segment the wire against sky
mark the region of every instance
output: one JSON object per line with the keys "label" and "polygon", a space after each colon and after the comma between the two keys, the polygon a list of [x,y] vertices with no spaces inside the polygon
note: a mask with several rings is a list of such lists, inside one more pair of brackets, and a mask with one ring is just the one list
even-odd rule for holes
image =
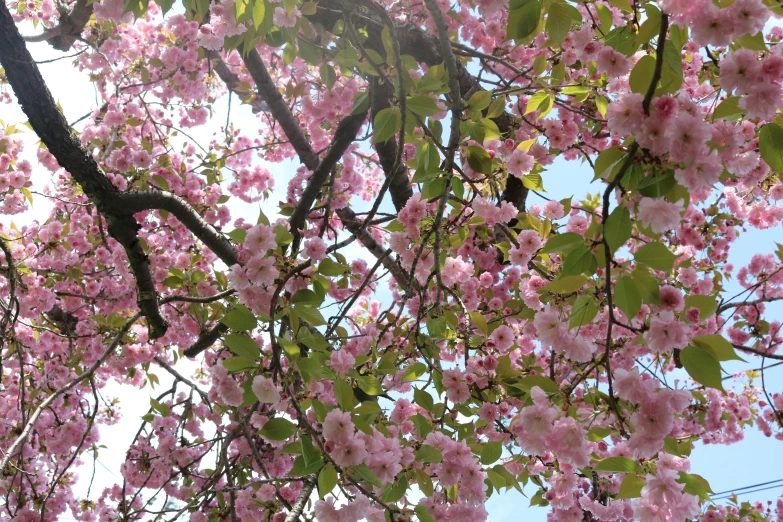
{"label": "wire against sky", "polygon": [[[783,486],[783,478],[775,480],[734,489],[716,493],[711,496],[712,500],[718,500],[728,498],[734,495],[741,495],[759,492]],[[761,486],[768,486],[762,488]],[[754,488],[761,488],[759,489],[752,489]]]}

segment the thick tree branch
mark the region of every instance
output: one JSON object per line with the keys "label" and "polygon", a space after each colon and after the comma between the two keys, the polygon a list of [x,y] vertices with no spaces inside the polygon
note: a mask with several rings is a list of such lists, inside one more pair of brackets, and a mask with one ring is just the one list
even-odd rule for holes
{"label": "thick tree branch", "polygon": [[316,485],[318,473],[306,477],[303,481],[303,486],[294,504],[283,522],[295,522],[299,520]]}
{"label": "thick tree branch", "polygon": [[228,331],[228,327],[218,321],[211,329],[204,331],[194,343],[184,351],[184,355],[191,358],[195,357],[213,345],[224,333]]}
{"label": "thick tree branch", "polygon": [[295,238],[292,248],[293,253],[298,249],[299,230],[304,228],[307,215],[320,192],[331,171],[356,137],[366,118],[366,113],[347,116],[340,121],[336,130],[332,143],[323,159],[313,172],[289,220],[291,230]]}
{"label": "thick tree branch", "polygon": [[228,267],[238,262],[238,255],[229,240],[203,219],[199,213],[188,203],[180,197],[174,194],[161,191],[148,190],[129,193],[120,193],[118,197],[124,211],[133,214],[143,211],[159,209],[168,211],[174,216],[221,259]]}
{"label": "thick tree branch", "polygon": [[[379,14],[359,14],[352,8],[353,0],[322,0],[318,5],[317,12],[306,17],[314,24],[320,24],[327,30],[331,31],[335,25],[342,20],[345,13],[354,17],[354,23],[367,29],[368,38],[362,45],[384,55],[385,50],[381,37],[385,21]],[[400,54],[413,56],[418,62],[431,66],[439,64],[444,61],[437,35],[425,32],[418,25],[395,23],[394,30],[396,37],[400,44]],[[503,200],[513,204],[520,212],[525,210],[528,191],[522,184],[521,180],[513,176],[509,176],[502,196]],[[466,67],[456,59],[456,77],[461,95],[464,97],[470,93],[485,90],[476,77],[469,73]],[[502,135],[513,139],[513,130],[519,126],[516,119],[511,113],[506,112],[493,119]]]}
{"label": "thick tree branch", "polygon": [[138,238],[139,225],[133,214],[140,211],[161,208],[171,212],[227,264],[236,263],[236,254],[228,241],[202,219],[195,210],[179,197],[161,192],[150,191],[131,194],[121,193],[108,178],[92,156],[82,145],[57,107],[5,4],[0,7],[0,60],[10,84],[33,129],[61,166],[67,170],[107,221],[109,232],[124,248],[137,284],[137,303],[149,326],[150,339],[164,336],[168,325],[160,313],[155,286],[150,271],[148,258]]}
{"label": "thick tree branch", "polygon": [[[396,169],[394,168],[398,152],[398,144],[395,139],[391,138],[385,142],[379,142],[374,145],[382,168],[389,183],[388,189],[396,210],[400,211],[413,194],[407,168],[403,162],[399,163]],[[376,80],[372,89],[371,118],[373,122],[376,115],[382,110],[391,106],[391,100],[393,96],[393,92],[390,86],[381,80]]]}
{"label": "thick tree branch", "polygon": [[261,96],[268,106],[272,115],[280,125],[303,164],[309,169],[314,171],[320,163],[318,156],[313,150],[301,129],[298,121],[290,110],[270,75],[258,52],[254,49],[245,55],[242,47],[238,50],[242,56],[247,69],[254,81]]}
{"label": "thick tree branch", "polygon": [[[314,171],[321,169],[321,163],[292,113],[277,89],[257,51],[253,50],[244,58],[247,67],[253,77],[260,95],[268,105],[273,116],[277,119],[300,158],[306,167]],[[324,169],[320,174],[327,173],[333,167],[353,140],[366,115],[346,117],[340,124],[343,128],[342,133],[339,125],[332,145],[323,160],[323,165],[330,165],[329,170]],[[363,245],[376,257],[384,256],[385,248],[366,230],[362,229],[362,222],[351,209],[347,207],[336,211],[347,230],[356,236]],[[384,264],[401,287],[408,288],[408,276],[396,260],[387,255],[384,260]],[[305,208],[291,217],[291,228],[300,227],[299,222],[299,214],[305,217],[312,203],[304,206],[301,200],[297,208]],[[312,185],[320,190],[321,184],[313,183],[314,172],[308,185],[308,189]],[[185,354],[198,353],[192,347]],[[354,137],[348,140],[352,132]],[[318,196],[315,187],[313,191]]]}
{"label": "thick tree branch", "polygon": [[[240,91],[240,81],[238,76],[234,73],[217,52],[210,50],[205,50],[207,58],[212,62],[215,71],[220,78],[225,84],[227,88],[238,96],[244,101],[248,97],[248,93]],[[255,96],[249,103],[253,113],[268,111],[270,107],[259,97]]]}
{"label": "thick tree branch", "polygon": [[80,36],[90,19],[93,12],[93,3],[88,0],[78,0],[71,11],[60,18],[58,25],[46,30],[42,33],[37,35],[25,36],[24,40],[28,42],[41,42],[46,41],[54,48],[61,51],[68,51]]}

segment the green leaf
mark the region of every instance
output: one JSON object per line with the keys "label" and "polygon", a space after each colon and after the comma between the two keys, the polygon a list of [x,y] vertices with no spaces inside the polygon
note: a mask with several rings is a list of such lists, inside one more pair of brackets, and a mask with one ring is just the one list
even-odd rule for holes
{"label": "green leaf", "polygon": [[488,110],[486,116],[489,118],[496,118],[505,112],[507,100],[506,96],[500,96],[493,101]]}
{"label": "green leaf", "polygon": [[759,145],[760,153],[762,157],[772,170],[779,173],[783,171],[783,127],[773,122],[765,125],[761,128],[759,135]]}
{"label": "green leaf", "polygon": [[637,49],[635,44],[636,38],[631,24],[626,26],[616,28],[607,33],[604,43],[619,52],[627,56],[631,56]]}
{"label": "green leaf", "polygon": [[432,430],[432,426],[430,422],[427,418],[420,414],[416,414],[410,418],[414,424],[415,429],[418,435],[422,438],[426,437]]}
{"label": "green leaf", "polygon": [[445,177],[439,177],[425,183],[422,189],[422,197],[428,200],[436,198],[440,196],[445,190],[447,186],[448,182]]}
{"label": "green leaf", "polygon": [[541,174],[536,172],[532,172],[524,175],[521,179],[523,186],[529,190],[533,190],[541,192],[545,191],[543,184],[543,180]]}
{"label": "green leaf", "polygon": [[734,36],[734,42],[742,47],[756,51],[766,51],[767,49],[763,35],[760,31],[753,35],[748,34],[741,36]]}
{"label": "green leaf", "polygon": [[630,217],[630,210],[626,207],[618,207],[608,216],[605,231],[605,238],[609,246],[612,253],[625,244],[631,238],[632,232],[632,223]]}
{"label": "green leaf", "polygon": [[631,276],[636,284],[643,302],[650,304],[659,304],[659,298],[660,288],[657,278],[644,268],[642,267],[637,267],[632,271]]}
{"label": "green leaf", "polygon": [[710,499],[710,494],[713,492],[707,480],[696,474],[690,474],[683,472],[679,472],[679,477],[677,481],[678,482],[685,485],[682,492],[700,497],[701,499],[708,500]]}
{"label": "green leaf", "polygon": [[124,6],[123,15],[129,13],[133,13],[135,18],[137,19],[143,16],[146,12],[148,8],[148,0],[125,0]]}
{"label": "green leaf", "polygon": [[322,64],[319,70],[319,74],[321,79],[326,86],[327,90],[331,90],[333,86],[336,81],[336,73],[334,69],[331,65],[327,64]]}
{"label": "green leaf", "polygon": [[326,324],[326,322],[319,310],[303,304],[293,304],[293,312],[302,319],[312,326],[321,326]]}
{"label": "green leaf", "polygon": [[485,91],[481,90],[483,91],[478,91],[473,94],[468,101],[468,107],[473,110],[482,111],[488,107],[489,107],[492,100],[492,91]]}
{"label": "green leaf", "polygon": [[332,464],[328,462],[321,470],[318,477],[318,489],[319,497],[322,499],[336,487],[338,482],[338,473]]}
{"label": "green leaf", "polygon": [[739,106],[740,97],[736,96],[729,96],[717,106],[713,112],[713,120],[719,120],[738,121],[746,111]]}
{"label": "green leaf", "polygon": [[315,292],[311,290],[306,288],[298,291],[293,295],[292,300],[294,304],[304,303],[308,303],[312,306],[317,306],[321,304],[322,300]]}
{"label": "green leaf", "polygon": [[680,359],[685,369],[693,380],[705,386],[723,391],[720,364],[710,350],[695,346],[688,346],[680,352]]}
{"label": "green leaf", "polygon": [[508,39],[523,40],[533,36],[537,31],[541,15],[541,5],[539,0],[515,0],[510,4],[511,9],[508,15],[508,24],[506,30]]}
{"label": "green leaf", "polygon": [[284,47],[282,55],[283,57],[283,63],[287,66],[291,64],[296,59],[297,55],[297,47],[293,44],[289,43]]}
{"label": "green leaf", "polygon": [[427,392],[423,390],[413,387],[414,398],[414,402],[428,411],[432,411],[434,404],[434,400],[432,396]]}
{"label": "green leaf", "polygon": [[376,401],[372,400],[367,401],[363,402],[353,410],[353,413],[360,414],[373,414],[380,413],[381,411],[380,407]]}
{"label": "green leaf", "polygon": [[635,473],[640,467],[639,463],[632,459],[625,457],[617,456],[615,457],[609,457],[601,460],[593,469],[598,472],[629,473]]}
{"label": "green leaf", "polygon": [[350,115],[356,115],[364,113],[368,110],[370,102],[369,95],[366,91],[359,91],[354,98],[354,105]]}
{"label": "green leaf", "polygon": [[618,308],[624,312],[630,322],[639,312],[642,304],[642,300],[636,284],[631,277],[626,276],[618,280],[615,285],[613,293],[613,302]]}
{"label": "green leaf", "polygon": [[407,491],[409,486],[408,480],[404,474],[400,474],[397,480],[387,485],[381,496],[381,501],[388,503],[394,503],[401,499]]}
{"label": "green leaf", "polygon": [[692,339],[692,343],[699,347],[709,350],[715,358],[719,361],[737,360],[745,362],[735,351],[731,343],[722,336],[720,335],[714,334],[712,335],[703,335],[697,336]]}
{"label": "green leaf", "polygon": [[312,474],[318,472],[322,468],[324,463],[322,459],[318,459],[317,461],[309,463],[310,464],[305,463],[303,456],[300,455],[295,459],[293,467],[290,472],[291,472],[292,476],[304,476]]}
{"label": "green leaf", "polygon": [[163,16],[165,16],[168,12],[172,8],[174,4],[174,0],[156,0],[156,3],[161,7]]}
{"label": "green leaf", "polygon": [[354,393],[353,388],[350,383],[347,382],[342,379],[336,379],[333,383],[334,393],[341,409],[345,411],[351,411],[357,403]]}
{"label": "green leaf", "polygon": [[648,3],[647,12],[647,18],[641,26],[637,35],[635,43],[638,46],[648,42],[659,34],[660,31],[661,17],[660,13],[656,8],[653,15],[649,4]]}
{"label": "green leaf", "polygon": [[378,112],[374,118],[373,127],[373,136],[372,143],[384,143],[390,138],[396,134],[400,125],[400,119],[399,110],[395,107],[389,107]]}
{"label": "green leaf", "polygon": [[619,146],[606,148],[599,154],[594,163],[595,169],[595,175],[593,181],[603,177],[606,173],[610,172],[613,167],[625,157],[625,151]]}
{"label": "green leaf", "polygon": [[234,309],[228,312],[224,317],[220,319],[220,322],[231,329],[237,331],[253,330],[257,325],[257,319],[249,309],[243,305],[237,304]]}
{"label": "green leaf", "polygon": [[492,171],[492,159],[483,147],[475,145],[472,145],[467,147],[467,161],[471,168],[476,172],[489,175]]}
{"label": "green leaf", "polygon": [[299,346],[295,343],[283,337],[279,337],[278,342],[282,347],[286,354],[293,356],[300,356],[300,350]]}
{"label": "green leaf", "polygon": [[529,98],[526,106],[525,115],[535,111],[539,108],[544,101],[549,99],[550,95],[548,92],[542,90],[537,92]]}
{"label": "green leaf", "polygon": [[632,92],[645,95],[653,78],[656,60],[650,55],[645,55],[638,61],[632,70],[629,78],[629,82]]}
{"label": "green leaf", "polygon": [[558,384],[549,378],[541,375],[530,375],[520,379],[515,385],[518,388],[528,391],[537,386],[547,393],[558,393],[560,389]]}
{"label": "green leaf", "polygon": [[267,15],[267,9],[266,0],[254,0],[252,14],[252,18],[254,27],[257,31],[261,27]]}
{"label": "green leaf", "polygon": [[607,33],[610,31],[613,24],[613,17],[612,13],[609,8],[602,4],[596,2],[595,6],[598,13],[598,19],[600,27],[603,33]]}
{"label": "green leaf", "polygon": [[633,11],[630,4],[629,0],[607,0],[609,4],[627,13],[632,13]]}
{"label": "green leaf", "polygon": [[579,234],[572,232],[567,232],[560,234],[552,235],[541,250],[542,253],[569,252],[579,246],[585,244],[585,238]]}
{"label": "green leaf", "polygon": [[426,373],[427,367],[423,362],[417,362],[407,367],[403,375],[403,380],[412,381],[417,379]]}
{"label": "green leaf", "polygon": [[483,444],[481,452],[480,459],[481,464],[485,465],[489,465],[497,461],[501,457],[502,453],[502,443],[498,441],[496,442],[488,442]]}
{"label": "green leaf", "polygon": [[646,177],[639,183],[638,188],[639,192],[644,196],[652,198],[658,198],[667,195],[675,186],[676,182],[673,170],[668,170],[666,171],[657,173]]}
{"label": "green leaf", "polygon": [[297,431],[297,427],[289,420],[279,417],[268,420],[261,429],[259,434],[268,440],[279,441],[285,440],[292,436]]}
{"label": "green leaf", "polygon": [[[320,451],[314,446],[312,441],[309,437],[305,436],[300,439],[300,443],[301,453],[307,465],[311,464],[319,460],[322,460]],[[295,445],[297,443],[291,443]]]}
{"label": "green leaf", "polygon": [[255,363],[253,360],[242,357],[236,356],[238,357],[232,357],[224,360],[222,364],[228,371],[233,372],[241,371],[247,369],[255,367]]}
{"label": "green leaf", "polygon": [[565,294],[574,292],[584,286],[590,279],[583,274],[567,276],[562,276],[550,282],[550,283],[539,289],[539,293],[548,292],[562,293]]}
{"label": "green leaf", "polygon": [[330,346],[328,342],[320,332],[316,330],[311,331],[308,327],[301,327],[297,333],[297,340],[312,350],[325,350]]}
{"label": "green leaf", "polygon": [[379,380],[375,377],[371,375],[361,375],[356,378],[359,388],[369,395],[374,396],[379,395],[383,393],[383,389],[381,384]]}
{"label": "green leaf", "polygon": [[442,462],[442,451],[438,449],[433,446],[426,444],[422,444],[420,448],[415,452],[415,457],[417,461],[422,462],[434,463],[438,463]]}
{"label": "green leaf", "polygon": [[634,254],[634,258],[637,262],[642,263],[654,269],[669,273],[672,269],[677,256],[670,251],[666,246],[658,242],[654,242],[646,244],[642,247]]}
{"label": "green leaf", "polygon": [[260,359],[260,349],[254,340],[248,336],[243,334],[231,334],[224,337],[224,342],[234,354],[251,360]]}
{"label": "green leaf", "polygon": [[437,522],[437,520],[431,515],[425,505],[419,504],[414,508],[415,515],[416,514],[420,522]]}
{"label": "green leaf", "polygon": [[406,108],[418,116],[425,117],[433,116],[443,110],[437,106],[435,100],[429,96],[419,95],[414,96],[407,97]]}
{"label": "green leaf", "polygon": [[714,297],[707,295],[701,295],[696,294],[692,295],[685,296],[685,310],[694,307],[700,310],[700,319],[705,319],[713,314],[717,311],[718,305],[717,301]]}
{"label": "green leaf", "polygon": [[274,230],[276,237],[276,241],[278,245],[285,245],[290,244],[293,240],[293,236],[289,230],[285,226],[279,225],[274,228]]}
{"label": "green leaf", "polygon": [[640,497],[642,488],[646,485],[646,481],[636,475],[631,474],[631,475],[626,476],[622,483],[621,483],[619,491],[615,498],[620,499],[631,499]]}
{"label": "green leaf", "polygon": [[582,295],[576,300],[572,306],[572,313],[571,311],[569,326],[571,329],[580,327],[590,323],[596,316],[598,312],[598,307],[595,301],[595,297],[591,295]]}
{"label": "green leaf", "polygon": [[234,7],[234,12],[235,18],[238,23],[243,23],[250,19],[252,12],[251,5],[254,0],[236,0]]}
{"label": "green leaf", "polygon": [[347,265],[335,262],[329,258],[325,258],[319,263],[318,268],[319,273],[328,277],[340,276],[350,271],[350,269]]}
{"label": "green leaf", "polygon": [[488,332],[488,325],[482,313],[477,311],[470,311],[469,313],[470,317],[477,329],[486,335]]}
{"label": "green leaf", "polygon": [[563,265],[561,276],[571,276],[586,273],[591,274],[594,270],[594,265],[597,265],[596,258],[588,246],[580,246],[566,256]]}
{"label": "green leaf", "polygon": [[378,487],[382,486],[381,482],[377,475],[365,464],[361,464],[350,468],[350,469],[358,474],[364,482],[371,484]]}
{"label": "green leaf", "polygon": [[550,42],[559,46],[563,39],[570,30],[573,19],[566,4],[554,3],[549,8],[545,29]]}

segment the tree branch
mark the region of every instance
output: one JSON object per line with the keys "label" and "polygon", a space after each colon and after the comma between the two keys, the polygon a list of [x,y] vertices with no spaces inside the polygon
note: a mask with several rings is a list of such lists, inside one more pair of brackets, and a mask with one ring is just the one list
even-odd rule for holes
{"label": "tree branch", "polygon": [[147,210],[154,210],[159,209],[168,211],[173,215],[224,262],[228,266],[238,263],[238,254],[228,239],[202,218],[200,214],[188,203],[183,199],[175,194],[161,191],[149,190],[129,193],[120,193],[118,197],[124,211],[133,214]]}
{"label": "tree branch", "polygon": [[[400,211],[413,194],[407,168],[403,162],[399,163],[396,169],[394,168],[398,152],[398,145],[395,139],[391,138],[385,142],[379,142],[374,145],[382,168],[389,183],[388,189],[396,210]],[[372,89],[371,106],[371,118],[373,122],[376,115],[382,110],[391,106],[391,100],[393,92],[389,85],[380,80],[376,79]]]}
{"label": "tree branch", "polygon": [[307,215],[314,202],[320,193],[321,188],[327,179],[331,170],[337,163],[350,145],[355,139],[366,118],[366,113],[347,116],[340,121],[336,130],[334,138],[326,154],[323,159],[313,172],[289,220],[291,231],[295,238],[292,247],[292,252],[297,253],[299,236],[298,231],[304,228]]}
{"label": "tree branch", "polygon": [[90,377],[114,351],[135,322],[140,318],[141,314],[136,314],[128,320],[122,328],[117,332],[109,346],[99,358],[85,371],[54,392],[41,403],[30,417],[22,431],[4,455],[0,464],[0,470],[4,469],[21,446],[26,440],[32,430],[35,423],[45,409],[49,407],[55,399],[67,392],[84,380]]}
{"label": "tree branch", "polygon": [[314,474],[307,477],[303,480],[304,483],[299,495],[285,519],[284,522],[295,522],[299,520],[310,497],[315,487],[317,479],[317,474]]}
{"label": "tree branch", "polygon": [[303,164],[309,169],[314,171],[320,163],[318,156],[313,150],[301,129],[298,121],[290,110],[270,75],[258,52],[254,48],[245,55],[244,48],[240,47],[239,52],[243,57],[244,63],[255,83],[259,93],[268,106],[272,115],[280,125]]}
{"label": "tree branch", "polygon": [[[63,168],[67,170],[107,221],[110,235],[123,246],[137,284],[137,303],[148,324],[151,340],[165,335],[168,325],[160,313],[154,281],[151,275],[148,258],[138,238],[139,224],[132,214],[145,210],[165,209],[173,214],[227,264],[235,264],[237,257],[232,245],[210,225],[206,223],[192,207],[176,195],[153,191],[126,194],[119,191],[102,170],[94,158],[82,145],[57,107],[6,6],[0,7],[0,63],[4,68],[9,82],[34,131]],[[72,20],[78,21],[77,13],[72,13]],[[81,5],[78,1],[74,11]]]}
{"label": "tree branch", "polygon": [[772,359],[779,360],[783,361],[783,355],[779,355],[770,353],[754,348],[748,347],[741,345],[732,343],[732,346],[736,349],[757,355]]}
{"label": "tree branch", "polygon": [[25,36],[24,40],[28,42],[41,42],[46,41],[54,48],[64,52],[69,50],[77,39],[80,37],[93,12],[93,3],[88,0],[78,0],[71,11],[60,18],[58,25],[44,31],[43,33],[36,35]]}
{"label": "tree branch", "polygon": [[[331,31],[337,22],[342,21],[344,13],[348,16],[353,16],[356,23],[366,28],[368,37],[364,43],[365,47],[370,48],[383,55],[385,50],[381,37],[385,21],[380,15],[359,15],[351,8],[353,0],[321,0],[315,13],[306,17],[313,23],[322,25],[327,31]],[[411,56],[419,62],[431,66],[439,64],[444,61],[437,35],[427,33],[415,24],[394,23],[394,32],[399,43],[401,54]],[[509,176],[502,196],[503,200],[513,204],[520,212],[525,210],[528,191],[522,184],[521,180],[513,176]],[[456,60],[456,77],[462,97],[469,93],[485,90],[476,77],[469,73],[467,69],[460,61]],[[505,112],[493,120],[504,137],[513,138],[513,130],[519,126],[515,117],[509,112]]]}
{"label": "tree branch", "polygon": [[[236,94],[244,101],[247,97],[248,93],[240,91],[240,81],[238,76],[233,72],[222,58],[219,53],[211,50],[205,50],[206,57],[213,63],[214,70],[230,91]],[[256,96],[249,103],[254,114],[267,111],[269,110],[269,106],[261,98]]]}
{"label": "tree branch", "polygon": [[132,215],[122,212],[122,206],[117,204],[120,192],[105,175],[89,152],[85,150],[57,107],[38,69],[26,47],[6,6],[0,6],[0,63],[4,68],[9,82],[33,129],[57,160],[60,165],[67,170],[102,214],[106,217],[110,234],[124,247],[137,284],[137,303],[148,322],[151,338],[158,338],[164,335],[168,325],[159,312],[154,283],[149,268],[149,261],[138,239],[137,233],[139,225]]}
{"label": "tree branch", "polygon": [[[300,128],[298,123],[280,94],[256,50],[252,50],[244,57],[245,63],[255,82],[259,93],[269,107],[271,112],[283,129],[289,141],[293,145],[303,164],[308,168],[315,171],[321,168],[317,155]],[[385,248],[367,231],[362,228],[362,222],[349,207],[335,210],[347,230],[356,236],[359,241],[376,257],[384,256]],[[345,119],[340,124],[351,118],[343,127],[344,132],[340,132],[339,126],[333,143],[326,155],[323,164],[332,167],[338,161],[345,149],[350,145],[364,120],[363,114],[360,121],[352,116]],[[388,256],[384,258],[384,264],[401,287],[408,288],[408,276],[396,260]],[[292,230],[299,225],[300,215],[305,217],[310,207],[311,203],[302,210],[292,215],[290,221]],[[192,346],[185,354],[199,353]],[[311,180],[317,174],[314,172],[308,187],[317,185]],[[354,133],[350,141],[346,140],[352,132]],[[297,209],[304,206],[301,200]],[[329,170],[325,169],[323,171],[328,174]],[[314,187],[313,192],[317,193]],[[338,146],[338,136],[340,141]]]}

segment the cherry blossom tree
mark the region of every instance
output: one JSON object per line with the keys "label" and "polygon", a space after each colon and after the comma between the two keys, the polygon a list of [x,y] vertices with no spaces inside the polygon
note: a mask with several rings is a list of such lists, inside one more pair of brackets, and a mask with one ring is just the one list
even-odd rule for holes
{"label": "cherry blossom tree", "polygon": [[[732,245],[745,230],[781,227],[783,190],[783,29],[774,22],[783,12],[779,0],[186,0],[4,1],[0,8],[0,103],[20,106],[28,120],[0,124],[0,209],[5,216],[26,215],[30,225],[0,224],[0,457],[0,520],[49,522],[68,515],[80,520],[481,521],[488,497],[524,489],[533,505],[548,506],[550,521],[782,520],[783,506],[713,501],[707,480],[690,472],[689,455],[697,442],[732,445],[749,429],[783,440],[783,398],[765,378],[765,367],[783,360],[781,322],[766,312],[768,303],[783,299],[783,246],[760,243],[748,266],[731,266]],[[83,499],[75,491],[84,455],[103,445],[101,426],[118,422],[122,404],[104,400],[101,390],[111,383],[159,387],[130,447],[111,449],[126,455],[120,480]],[[28,50],[33,41],[66,53],[99,95],[95,108],[77,123],[67,122]],[[559,157],[592,180],[597,192],[558,201],[546,197],[547,169]],[[226,120],[216,121],[211,110],[225,96],[236,103]],[[279,200],[279,218],[271,220],[257,207]],[[188,129],[213,129],[209,142],[192,139]],[[289,164],[296,170],[287,187],[274,184]],[[51,202],[48,216],[32,209],[33,197]],[[253,125],[234,125],[233,114],[251,112]],[[46,169],[52,182],[34,186],[30,176]],[[22,158],[23,149],[35,152],[36,163]],[[237,214],[255,208],[252,220]]]}

